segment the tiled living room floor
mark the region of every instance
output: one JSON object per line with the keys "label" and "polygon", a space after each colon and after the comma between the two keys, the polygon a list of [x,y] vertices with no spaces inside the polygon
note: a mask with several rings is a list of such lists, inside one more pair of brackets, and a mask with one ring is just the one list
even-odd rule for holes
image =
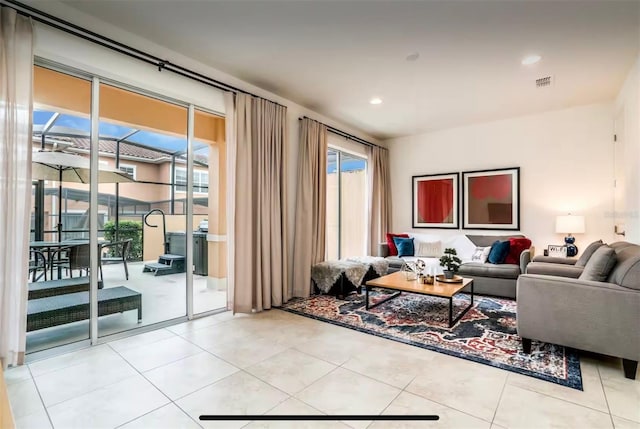
{"label": "tiled living room floor", "polygon": [[[345,428],[457,427],[464,428],[570,427],[575,428],[640,428],[640,375],[636,381],[624,379],[619,360],[590,356],[581,358],[584,392],[576,390],[335,326],[277,310],[272,310],[251,316],[233,316],[228,312],[36,362],[6,372],[6,380],[18,428],[189,428],[208,427],[225,428],[300,427]],[[215,423],[198,421],[199,414],[438,414],[441,421],[404,423],[396,422],[237,422]]]}

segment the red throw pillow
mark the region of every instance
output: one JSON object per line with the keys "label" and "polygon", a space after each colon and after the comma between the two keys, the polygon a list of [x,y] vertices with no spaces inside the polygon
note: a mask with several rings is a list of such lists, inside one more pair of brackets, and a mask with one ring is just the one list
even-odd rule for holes
{"label": "red throw pillow", "polygon": [[395,244],[392,237],[396,237],[409,238],[408,234],[400,234],[386,233],[386,238],[389,250],[389,256],[397,256],[398,252]]}
{"label": "red throw pillow", "polygon": [[520,264],[520,254],[525,250],[531,248],[531,240],[527,238],[509,238],[510,245],[510,249],[509,253],[506,258],[504,263],[509,264]]}

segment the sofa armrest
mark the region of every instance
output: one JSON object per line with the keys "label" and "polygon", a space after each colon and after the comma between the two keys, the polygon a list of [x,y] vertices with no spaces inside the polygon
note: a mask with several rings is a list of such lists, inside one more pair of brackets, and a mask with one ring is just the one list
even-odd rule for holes
{"label": "sofa armrest", "polygon": [[640,291],[627,288],[611,283],[590,281],[554,276],[526,274],[519,277],[516,290],[517,302],[517,320],[518,334],[522,337],[633,360],[640,360],[640,332],[637,328],[640,324]]}
{"label": "sofa armrest", "polygon": [[522,274],[526,273],[526,268],[529,263],[530,263],[535,251],[535,249],[533,246],[528,249],[524,250],[520,255],[520,260],[519,262],[521,275]]}
{"label": "sofa armrest", "polygon": [[533,274],[575,278],[579,278],[585,267],[578,267],[574,265],[540,262],[531,262],[526,269],[526,274]]}
{"label": "sofa armrest", "polygon": [[578,259],[546,256],[539,255],[534,257],[532,261],[537,262],[554,263],[558,264],[575,265]]}
{"label": "sofa armrest", "polygon": [[378,256],[381,257],[386,258],[388,255],[389,257],[389,247],[387,243],[385,242],[383,242],[378,244]]}

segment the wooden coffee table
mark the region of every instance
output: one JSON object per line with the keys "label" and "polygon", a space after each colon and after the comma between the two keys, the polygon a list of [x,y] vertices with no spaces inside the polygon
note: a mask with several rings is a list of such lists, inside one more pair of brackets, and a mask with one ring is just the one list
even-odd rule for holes
{"label": "wooden coffee table", "polygon": [[[473,305],[474,294],[473,283],[473,279],[464,277],[462,283],[448,283],[435,281],[433,285],[419,283],[417,280],[406,280],[404,272],[399,271],[394,273],[365,282],[365,301],[367,310],[375,307],[385,302],[398,296],[403,292],[407,292],[446,298],[449,300],[449,327],[453,327],[468,311]],[[470,285],[471,297],[471,302],[454,320],[453,315],[453,297],[468,285]],[[373,305],[369,305],[369,292],[373,288],[380,288],[399,291],[398,292]]]}

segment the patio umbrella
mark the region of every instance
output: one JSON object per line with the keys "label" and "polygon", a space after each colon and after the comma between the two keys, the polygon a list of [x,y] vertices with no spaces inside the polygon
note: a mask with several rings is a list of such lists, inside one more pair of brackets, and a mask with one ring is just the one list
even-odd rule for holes
{"label": "patio umbrella", "polygon": [[[56,151],[39,151],[33,153],[32,160],[32,178],[35,180],[42,180],[57,181],[59,185],[58,212],[59,216],[58,229],[58,241],[62,241],[62,182],[90,183],[90,160],[85,157],[71,153]],[[98,183],[114,183],[133,182],[134,180],[126,173],[114,168],[107,166],[100,166],[98,172]]]}

